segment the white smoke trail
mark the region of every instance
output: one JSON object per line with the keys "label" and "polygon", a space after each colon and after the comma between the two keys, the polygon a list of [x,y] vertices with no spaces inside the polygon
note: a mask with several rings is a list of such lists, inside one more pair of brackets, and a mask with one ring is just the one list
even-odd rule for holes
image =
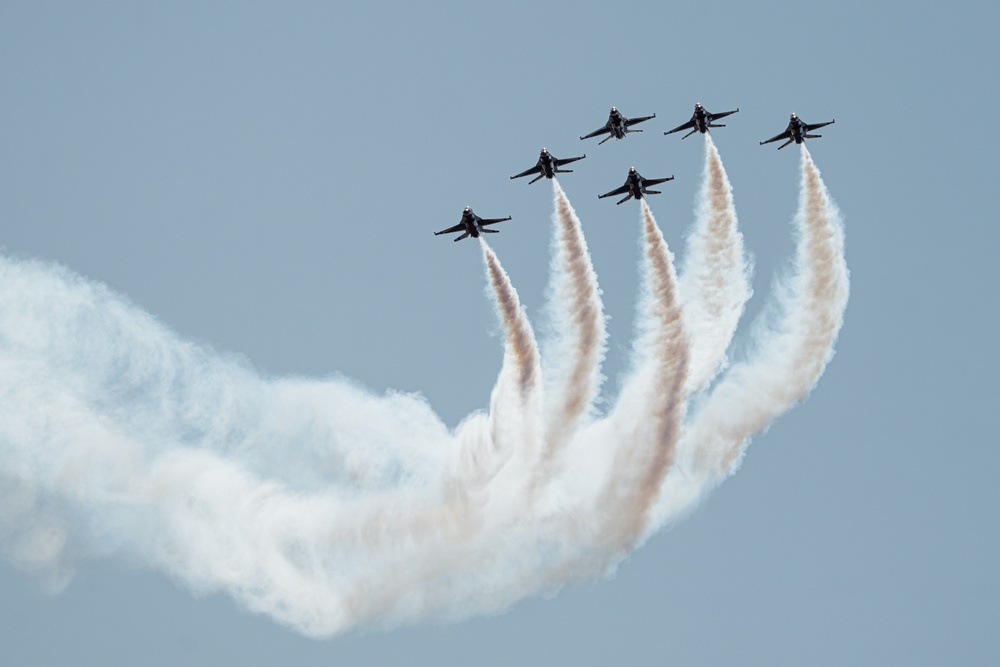
{"label": "white smoke trail", "polygon": [[[500,552],[498,545],[530,509],[524,490],[539,456],[541,388],[538,348],[517,294],[495,254],[481,238],[484,263],[505,337],[505,355],[491,399],[491,409],[484,423],[487,429],[471,439],[459,436],[460,473],[445,485],[443,502],[415,508],[400,503],[366,514],[358,526],[369,552],[363,557],[376,563],[348,583],[346,601],[353,622],[376,621],[384,623],[435,616],[448,617],[505,606],[511,602],[502,595],[484,594],[471,584],[485,579],[476,569]],[[507,552],[505,558],[516,563],[516,556]],[[370,535],[377,530],[378,542]]]}
{"label": "white smoke trail", "polygon": [[351,611],[351,591],[385,560],[377,555],[389,542],[395,555],[419,553],[423,543],[451,541],[469,527],[451,517],[462,496],[442,487],[441,475],[452,452],[464,450],[422,400],[403,395],[371,396],[343,382],[263,381],[238,361],[221,359],[204,348],[179,342],[148,317],[104,289],[50,266],[1,258],[0,269],[0,471],[4,485],[0,498],[5,548],[14,561],[34,569],[67,570],[76,555],[121,555],[158,565],[198,590],[225,590],[253,610],[264,612],[309,634],[328,635],[355,623],[358,610]]}
{"label": "white smoke trail", "polygon": [[46,501],[38,496],[37,485],[27,480],[0,474],[0,553],[18,567],[41,576],[46,589],[52,592],[58,592],[68,583],[73,574],[73,564],[66,553],[67,527],[57,513],[46,507]]}
{"label": "white smoke trail", "polygon": [[576,430],[571,446],[562,454],[570,458],[557,484],[563,493],[553,505],[535,506],[531,524],[522,533],[504,534],[503,542],[525,556],[523,565],[502,583],[510,601],[542,591],[553,590],[565,582],[589,580],[605,574],[633,548],[644,532],[665,471],[670,467],[683,413],[688,354],[671,252],[644,201],[640,202],[643,245],[642,284],[637,338],[633,348],[633,369],[611,415]]}
{"label": "white smoke trail", "polygon": [[[531,503],[514,507],[496,496],[516,494],[516,485],[489,483],[483,529],[467,535],[469,539],[436,546],[441,550],[426,564],[410,562],[403,577],[389,572],[390,584],[369,585],[355,604],[369,607],[364,616],[390,617],[401,613],[401,600],[410,599],[412,616],[445,615],[500,609],[525,596],[557,587],[566,581],[593,577],[604,573],[642,534],[648,508],[658,491],[660,478],[669,464],[682,412],[681,400],[687,356],[670,253],[648,209],[643,208],[645,246],[643,323],[637,349],[635,395],[643,405],[633,406],[639,422],[652,413],[653,419],[645,426],[619,423],[618,440],[628,439],[631,447],[619,447],[620,455],[604,483],[591,489],[576,487],[580,494],[574,498],[563,496],[554,508]],[[536,376],[522,361],[536,358],[530,345],[520,352],[531,333],[505,275],[484,243],[484,256],[507,337],[508,358],[514,362],[508,369],[512,377]],[[526,396],[508,397],[502,379],[498,382],[490,418],[501,413],[504,403],[524,403]],[[587,343],[578,355],[591,360],[592,341],[567,335],[576,346]],[[501,437],[528,436],[523,427],[506,424]],[[600,424],[593,431],[576,431],[577,439],[592,440],[604,430]],[[574,288],[577,303],[593,299],[585,285]],[[577,269],[569,273],[586,284],[588,272]],[[596,319],[595,310],[583,303],[589,320]],[[579,224],[570,220],[563,209],[560,224]],[[572,477],[579,472],[579,465],[563,471]],[[377,613],[371,611],[372,600],[378,600]],[[511,414],[505,419],[515,423],[519,415]],[[566,404],[555,402],[557,411]],[[592,366],[585,371],[596,376]],[[554,264],[554,271],[566,270]]]}
{"label": "white smoke trail", "polygon": [[[480,611],[497,611],[528,595],[556,588],[571,576],[594,576],[593,563],[581,574],[580,555],[595,549],[594,529],[580,530],[580,524],[589,524],[594,500],[591,490],[556,478],[561,473],[575,477],[565,469],[571,461],[565,448],[574,436],[581,440],[579,429],[590,415],[601,379],[599,368],[607,335],[599,290],[579,220],[557,181],[553,180],[555,206],[552,275],[549,311],[555,333],[546,350],[545,427],[541,455],[530,475],[528,494],[513,515],[508,505],[500,512],[493,502],[497,484],[491,484],[488,526],[473,540],[448,554],[452,578],[446,586],[434,581],[425,600],[426,609],[447,613],[470,605]],[[508,340],[508,352],[530,339],[528,322],[517,319],[520,310],[512,289],[494,257],[484,254]],[[532,358],[533,350],[526,354],[508,353],[510,360]],[[498,414],[502,406],[495,401],[491,416]],[[502,378],[493,396],[502,395]],[[513,436],[516,426],[505,433]],[[535,496],[546,491],[544,500]],[[606,557],[596,569],[606,564]]]}
{"label": "white smoke trail", "polygon": [[[66,582],[77,557],[117,556],[159,567],[196,591],[224,591],[248,607],[312,636],[328,636],[364,622],[386,624],[432,617],[449,618],[499,610],[526,595],[553,590],[566,581],[603,574],[645,535],[657,491],[656,519],[670,518],[733,468],[745,439],[807,393],[829,358],[848,292],[840,222],[805,151],[797,272],[782,299],[784,318],[764,337],[756,360],[730,368],[684,433],[680,432],[688,390],[699,383],[687,378],[688,350],[672,256],[643,201],[644,285],[632,373],[609,418],[597,419],[589,412],[598,390],[606,335],[597,286],[578,221],[555,183],[557,242],[553,296],[565,315],[555,351],[572,350],[545,385],[532,330],[508,277],[484,242],[483,258],[505,335],[505,354],[488,412],[471,415],[451,433],[420,397],[398,394],[374,396],[342,380],[263,379],[244,362],[179,340],[142,312],[105,289],[55,267],[0,257],[0,548],[12,562],[47,575],[53,587]],[[705,186],[713,206],[690,262],[691,288],[682,309],[712,341],[699,351],[697,372],[709,379],[719,366],[743,297],[736,297],[746,268],[723,171]],[[727,276],[714,283],[699,270],[713,264]],[[526,493],[541,478],[544,497]]]}
{"label": "white smoke trail", "polygon": [[842,325],[849,292],[849,276],[844,255],[844,234],[840,213],[831,198],[804,144],[801,151],[801,186],[798,211],[794,223],[798,237],[793,273],[787,283],[778,287],[779,318],[760,335],[757,352],[753,358],[731,368],[687,426],[681,448],[694,453],[689,474],[671,476],[664,488],[656,511],[657,520],[661,523],[681,514],[706,490],[736,470],[749,438],[765,429],[773,420],[804,399],[815,385],[833,354],[835,341]]}
{"label": "white smoke trail", "polygon": [[481,246],[489,280],[496,300],[497,309],[505,334],[505,351],[503,364],[491,398],[490,423],[491,440],[493,447],[499,451],[509,450],[518,455],[516,460],[505,462],[504,471],[516,487],[511,489],[511,497],[520,500],[518,493],[539,459],[542,433],[541,421],[542,387],[539,352],[532,329],[521,307],[518,296],[495,254],[481,237]]}
{"label": "white smoke trail", "polygon": [[557,180],[552,179],[555,200],[553,254],[548,312],[554,332],[545,349],[546,404],[545,445],[536,475],[536,485],[550,478],[562,450],[584,420],[593,416],[593,408],[602,379],[600,368],[606,348],[607,332],[599,288],[579,219]]}
{"label": "white smoke trail", "polygon": [[[555,587],[563,582],[588,580],[608,573],[641,539],[648,524],[650,507],[657,497],[663,476],[672,464],[684,409],[688,352],[671,253],[645,201],[640,201],[643,244],[642,282],[636,340],[633,346],[632,370],[611,415],[576,432],[570,451],[577,465],[567,467],[564,475],[580,481],[553,514],[536,517],[540,528],[535,530],[533,550],[546,556],[505,585],[522,596]],[[603,472],[594,477],[594,469]]]}
{"label": "white smoke trail", "polygon": [[[24,418],[9,407],[33,394],[38,401],[24,405],[28,414],[50,426],[59,411],[38,409],[64,397],[82,412],[113,424],[125,435],[142,441],[144,450],[155,454],[179,446],[212,449],[238,460],[249,469],[307,490],[328,488],[332,481],[349,488],[377,488],[400,482],[399,476],[427,479],[438,474],[447,455],[438,444],[449,439],[447,428],[420,397],[394,393],[376,397],[342,380],[320,381],[300,379],[262,380],[240,358],[221,356],[205,347],[179,341],[151,318],[102,286],[88,282],[57,267],[0,257],[0,363],[6,370],[0,389],[5,399],[0,407],[8,416],[0,424],[8,433]],[[57,444],[30,427],[5,439],[2,446],[43,458]],[[362,434],[371,446],[359,449],[353,445]]]}
{"label": "white smoke trail", "polygon": [[673,257],[644,199],[640,201],[644,244],[643,283],[638,322],[639,333],[634,348],[634,368],[609,419],[615,431],[618,448],[607,487],[600,502],[604,517],[604,538],[607,544],[622,554],[633,547],[646,529],[649,509],[656,498],[664,476],[673,463],[682,418],[684,414],[689,352],[677,291],[677,281],[673,266]]}
{"label": "white smoke trail", "polygon": [[[491,397],[491,408],[484,424],[488,429],[475,439],[459,438],[463,472],[448,485],[443,503],[418,509],[401,505],[367,515],[359,527],[365,534],[377,529],[385,536],[379,544],[364,540],[377,565],[349,582],[347,601],[353,622],[376,621],[387,623],[417,618],[461,616],[510,604],[503,596],[481,593],[473,583],[485,579],[475,570],[499,552],[497,545],[528,512],[524,489],[539,456],[541,384],[539,355],[534,336],[517,294],[495,254],[481,238],[484,265],[504,332],[505,352],[501,370]],[[468,475],[470,457],[481,465],[476,474]],[[506,558],[517,562],[509,552]]]}
{"label": "white smoke trail", "polygon": [[688,383],[689,392],[697,392],[705,388],[715,375],[726,366],[725,353],[730,344],[745,306],[751,295],[749,262],[744,249],[742,236],[737,227],[737,218],[730,184],[719,154],[710,135],[705,133],[705,167],[696,212],[695,226],[687,239],[685,258],[679,281],[679,289],[684,307],[684,318],[691,346],[691,356]]}

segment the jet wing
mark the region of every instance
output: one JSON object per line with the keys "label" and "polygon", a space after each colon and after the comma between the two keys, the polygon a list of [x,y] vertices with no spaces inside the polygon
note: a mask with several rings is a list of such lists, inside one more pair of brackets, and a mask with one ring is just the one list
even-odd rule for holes
{"label": "jet wing", "polygon": [[655,113],[653,115],[642,117],[626,119],[624,121],[625,126],[627,127],[655,118]]}
{"label": "jet wing", "polygon": [[785,131],[767,140],[759,142],[761,146],[762,145],[770,143],[784,139],[791,139],[791,132],[788,128]]}
{"label": "jet wing", "polygon": [[805,128],[806,132],[821,128],[834,123],[836,120],[832,120],[828,122],[819,123],[815,124],[806,124]]}
{"label": "jet wing", "polygon": [[438,235],[457,232],[465,229],[464,224],[460,223],[447,229],[436,232],[433,234]]}
{"label": "jet wing", "polygon": [[526,176],[531,174],[540,173],[542,168],[541,164],[536,164],[536,165],[516,175],[510,176],[510,179],[514,179]]}
{"label": "jet wing", "polygon": [[598,136],[602,134],[608,133],[611,131],[609,126],[605,124],[605,126],[588,134],[580,137],[581,140]]}
{"label": "jet wing", "polygon": [[586,155],[577,157],[562,159],[554,159],[556,166],[561,166],[573,162],[577,161],[586,157]]}
{"label": "jet wing", "polygon": [[708,113],[707,115],[710,123],[711,122],[721,118],[728,116],[739,111],[739,109],[734,109],[736,110],[718,113]]}
{"label": "jet wing", "polygon": [[642,179],[642,186],[646,187],[669,181],[674,179],[674,176],[666,178],[652,179]]}
{"label": "jet wing", "polygon": [[688,129],[694,128],[695,122],[693,118],[685,123],[669,131],[665,131],[664,134],[666,135]]}
{"label": "jet wing", "polygon": [[629,185],[627,181],[624,185],[605,194],[599,196],[599,198],[603,198],[623,194],[629,191]]}
{"label": "jet wing", "polygon": [[[477,221],[480,226],[490,224],[495,224],[500,222],[507,221],[513,219],[509,216],[503,218],[489,219],[478,219]],[[491,231],[489,230],[483,230],[486,231]]]}

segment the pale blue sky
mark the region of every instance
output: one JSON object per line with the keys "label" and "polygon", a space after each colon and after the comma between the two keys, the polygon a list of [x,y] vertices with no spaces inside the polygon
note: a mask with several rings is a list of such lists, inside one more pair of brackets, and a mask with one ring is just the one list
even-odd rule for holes
{"label": "pale blue sky", "polygon": [[[608,664],[995,664],[1000,595],[996,428],[998,215],[994,203],[999,9],[986,3],[882,5],[863,3],[503,3],[490,9],[463,3],[175,3],[171,4],[7,2],[0,5],[0,242],[8,254],[57,262],[128,297],[180,335],[244,357],[266,375],[347,376],[371,388],[421,391],[449,425],[487,404],[502,352],[475,244],[446,242],[431,233],[456,223],[465,204],[485,216],[514,216],[491,241],[533,316],[543,305],[549,259],[551,188],[507,177],[532,165],[543,145],[559,158],[588,153],[561,182],[582,220],[611,319],[608,392],[626,362],[636,293],[636,211],[596,197],[621,184],[630,164],[649,177],[676,175],[650,203],[672,247],[680,251],[703,167],[701,139],[661,135],[689,117],[696,100],[713,111],[741,108],[714,136],[733,185],[742,232],[756,261],[754,314],[768,301],[771,278],[789,259],[798,184],[798,155],[756,144],[782,130],[792,110],[811,123],[837,118],[809,148],[845,218],[852,291],[836,356],[811,398],[754,440],[742,469],[689,518],[637,550],[612,579],[520,603],[501,616],[354,633],[322,642],[306,639],[217,595],[198,598],[160,573],[114,559],[85,562],[65,592],[47,597],[30,576],[0,563],[0,662],[7,664]],[[627,115],[658,115],[629,139],[600,146],[577,138],[601,125],[613,103]]]}

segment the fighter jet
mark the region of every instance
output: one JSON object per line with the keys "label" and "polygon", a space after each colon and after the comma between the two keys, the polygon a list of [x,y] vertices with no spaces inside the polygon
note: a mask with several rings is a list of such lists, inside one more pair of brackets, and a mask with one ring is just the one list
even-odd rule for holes
{"label": "fighter jet", "polygon": [[621,113],[617,111],[616,107],[612,107],[609,115],[609,119],[603,127],[589,134],[580,137],[581,140],[608,133],[608,137],[599,142],[599,145],[604,143],[613,137],[617,139],[623,139],[627,133],[642,132],[642,130],[637,130],[629,129],[632,125],[640,123],[650,119],[655,118],[655,114],[648,116],[631,119],[624,117]]}
{"label": "fighter jet", "polygon": [[739,111],[738,108],[732,111],[725,112],[714,114],[704,109],[700,103],[696,103],[694,113],[689,121],[669,131],[664,132],[665,135],[688,129],[692,130],[681,138],[685,139],[696,132],[707,133],[709,128],[720,127],[726,127],[722,124],[714,124],[714,121]]}
{"label": "fighter jet", "polygon": [[461,220],[458,224],[450,228],[434,233],[438,235],[463,231],[465,232],[453,240],[458,241],[470,236],[477,239],[481,233],[496,233],[500,230],[486,229],[485,225],[493,224],[505,221],[510,220],[510,216],[504,218],[486,219],[482,218],[474,213],[468,205],[464,209]]}
{"label": "fighter jet", "polygon": [[782,145],[778,147],[779,150],[793,142],[798,144],[802,144],[806,138],[819,138],[823,135],[816,135],[807,133],[817,129],[834,123],[836,120],[814,124],[807,124],[800,120],[795,113],[791,113],[789,124],[785,131],[778,135],[767,140],[759,142],[761,145],[784,139],[788,139]]}
{"label": "fighter jet", "polygon": [[674,176],[668,178],[652,179],[647,179],[641,176],[634,167],[631,167],[626,181],[624,185],[598,197],[601,198],[627,193],[625,197],[616,203],[620,204],[634,197],[637,200],[641,199],[643,194],[660,194],[659,191],[648,190],[647,187],[668,181],[673,180]]}
{"label": "fighter jet", "polygon": [[516,175],[510,176],[510,179],[514,179],[537,173],[539,175],[528,183],[532,184],[544,177],[550,179],[554,178],[556,173],[572,173],[573,170],[566,170],[560,169],[557,167],[585,158],[586,155],[578,157],[563,159],[559,159],[549,154],[546,148],[542,148],[538,162],[535,166]]}

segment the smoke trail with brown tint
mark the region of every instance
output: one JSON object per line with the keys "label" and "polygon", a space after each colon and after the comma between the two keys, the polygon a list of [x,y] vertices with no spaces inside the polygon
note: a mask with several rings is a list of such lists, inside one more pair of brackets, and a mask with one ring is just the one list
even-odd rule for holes
{"label": "smoke trail with brown tint", "polygon": [[601,381],[600,366],[605,353],[607,334],[598,284],[579,219],[557,180],[552,179],[555,209],[553,217],[554,237],[549,312],[554,332],[545,347],[546,400],[544,445],[535,483],[541,483],[553,474],[558,455],[583,419],[591,414]]}
{"label": "smoke trail with brown tint", "polygon": [[[309,636],[329,636],[364,622],[385,626],[434,618],[451,620],[500,610],[526,596],[555,590],[564,583],[605,574],[660,521],[672,519],[736,469],[747,438],[807,395],[829,361],[846,306],[848,283],[840,218],[804,146],[795,261],[790,277],[779,284],[777,316],[762,330],[754,356],[728,369],[684,423],[689,389],[712,381],[745,296],[745,262],[727,179],[712,145],[708,141],[703,209],[682,292],[674,273],[670,252],[645,201],[640,202],[642,229],[642,294],[630,373],[610,415],[599,419],[589,412],[598,389],[606,336],[599,292],[576,215],[555,183],[554,378],[543,376],[532,329],[498,257],[482,242],[485,271],[504,334],[504,356],[487,411],[477,411],[450,429],[420,396],[395,392],[374,394],[345,379],[265,378],[241,359],[184,341],[110,289],[53,265],[0,256],[0,555],[59,586],[69,580],[76,558],[98,555],[156,567],[197,593],[220,592]],[[696,337],[709,336],[690,358],[685,317],[690,312]],[[547,403],[543,385],[547,378],[554,389]]]}
{"label": "smoke trail with brown tint", "polygon": [[665,474],[673,463],[685,405],[689,350],[678,295],[672,255],[645,201],[641,200],[644,246],[644,284],[639,324],[640,333],[635,347],[638,363],[626,385],[610,418],[621,436],[609,484],[599,505],[607,508],[605,534],[611,546],[622,551],[633,547],[648,526],[649,508],[656,499]]}
{"label": "smoke trail with brown tint", "polygon": [[[338,530],[338,537],[348,544],[359,545],[376,566],[363,566],[337,597],[348,612],[344,622],[352,625],[369,621],[446,612],[453,602],[454,576],[497,551],[497,535],[525,516],[528,500],[523,492],[537,463],[540,434],[541,377],[538,352],[531,327],[521,307],[517,294],[494,252],[480,238],[486,272],[505,338],[504,362],[492,394],[485,438],[458,436],[462,455],[476,458],[454,479],[444,481],[437,504],[419,496],[405,502],[394,501],[361,514],[351,528]],[[475,580],[474,573],[464,572],[466,579]]]}
{"label": "smoke trail with brown tint", "polygon": [[[504,532],[504,541],[529,565],[516,571],[491,593],[510,602],[540,591],[553,590],[565,582],[589,580],[605,574],[641,540],[649,522],[649,509],[657,496],[665,471],[671,466],[683,416],[688,353],[671,253],[645,201],[640,201],[643,239],[642,285],[637,339],[633,347],[633,369],[611,415],[573,434],[576,444],[590,443],[573,451],[583,459],[572,463],[589,467],[607,460],[607,472],[586,498],[564,498],[555,513],[535,515],[536,527],[527,526],[526,533]],[[577,467],[566,474],[576,476],[581,472]]]}
{"label": "smoke trail with brown tint", "polygon": [[[501,370],[492,394],[485,438],[459,438],[465,446],[464,457],[474,456],[479,463],[464,465],[456,487],[445,485],[452,501],[423,511],[377,512],[358,524],[368,534],[374,525],[382,541],[391,541],[396,550],[417,543],[423,553],[413,553],[411,559],[395,557],[396,566],[376,568],[353,588],[346,601],[356,622],[411,616],[423,617],[454,614],[454,607],[473,602],[476,609],[499,609],[524,596],[552,585],[550,577],[538,578],[538,570],[528,575],[517,570],[499,578],[505,584],[497,591],[497,574],[488,570],[484,575],[480,564],[512,549],[516,534],[526,548],[534,542],[524,522],[531,514],[532,492],[538,489],[539,450],[543,445],[541,422],[541,381],[540,358],[531,327],[521,307],[517,294],[494,252],[480,239],[486,271],[504,333],[505,351]],[[511,562],[531,558],[506,553]],[[463,603],[456,603],[456,590],[462,590]],[[469,468],[478,469],[478,474],[469,474]]]}
{"label": "smoke trail with brown tint", "polygon": [[482,238],[481,244],[490,282],[496,297],[496,304],[505,331],[506,349],[511,358],[516,369],[516,381],[519,394],[526,396],[535,389],[540,377],[539,356],[531,326],[522,312],[518,295],[511,284],[508,276],[501,266],[497,257]]}
{"label": "smoke trail with brown tint", "polygon": [[746,303],[750,297],[749,264],[744,248],[742,235],[737,228],[737,216],[733,202],[732,189],[718,152],[710,135],[705,134],[705,165],[694,229],[688,237],[684,263],[679,281],[679,289],[684,307],[685,326],[689,334],[691,349],[688,388],[691,393],[702,390],[725,365],[725,353],[731,341]]}
{"label": "smoke trail with brown tint", "polygon": [[[751,360],[733,366],[716,387],[685,433],[683,447],[694,450],[693,472],[706,488],[735,472],[750,437],[762,431],[776,418],[805,398],[817,382],[834,352],[834,344],[842,325],[849,292],[849,276],[844,255],[844,233],[839,211],[832,201],[804,144],[801,153],[801,184],[798,210],[794,222],[798,236],[793,276],[779,288],[780,316],[760,334],[757,353]],[[665,521],[680,510],[679,496],[668,487],[656,512]]]}
{"label": "smoke trail with brown tint", "polygon": [[516,454],[516,458],[506,462],[500,471],[504,476],[504,483],[514,484],[509,496],[522,503],[521,495],[525,483],[538,460],[542,435],[541,419],[542,397],[540,358],[533,331],[523,311],[517,294],[495,254],[481,237],[480,241],[489,280],[505,336],[505,352],[501,370],[491,397],[489,420],[491,446],[498,452]]}

